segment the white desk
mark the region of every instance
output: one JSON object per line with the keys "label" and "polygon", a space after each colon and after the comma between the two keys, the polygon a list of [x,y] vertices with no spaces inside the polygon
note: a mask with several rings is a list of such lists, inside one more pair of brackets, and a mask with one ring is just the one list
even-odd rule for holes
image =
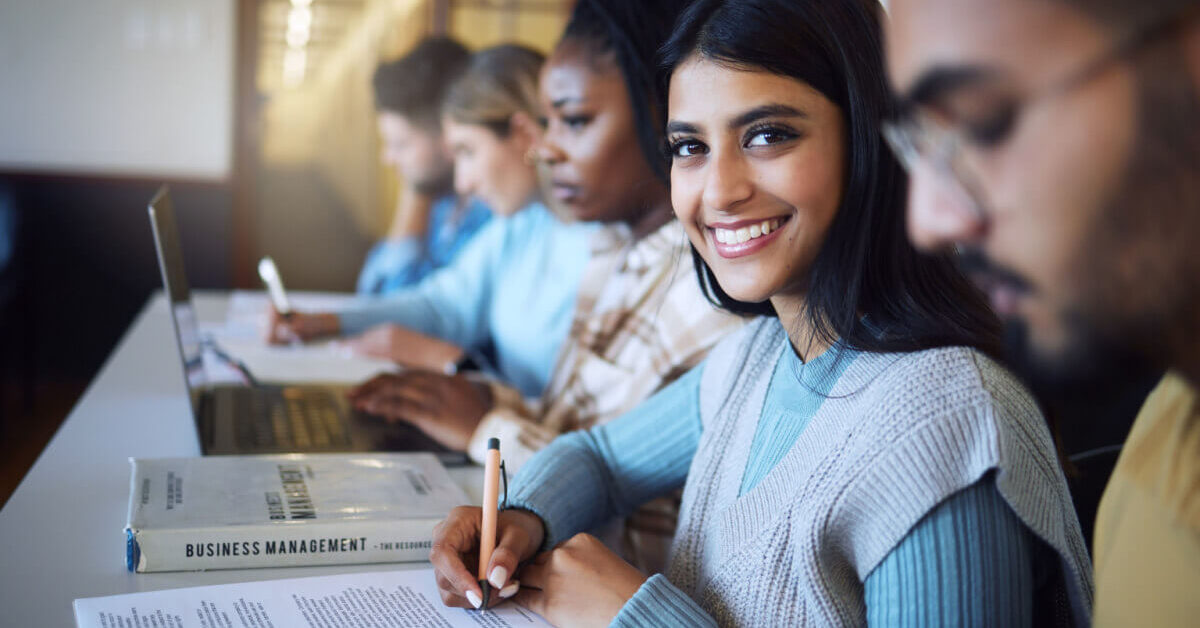
{"label": "white desk", "polygon": [[[74,626],[72,599],[198,585],[425,566],[421,563],[137,574],[126,571],[123,527],[126,521],[129,486],[129,457],[197,456],[201,453],[186,399],[178,351],[162,294],[151,298],[112,355],[0,513],[0,625],[18,627]],[[201,321],[219,321],[224,316],[228,297],[218,293],[202,293],[194,296]],[[474,499],[478,499],[479,468],[451,469],[451,474]]]}

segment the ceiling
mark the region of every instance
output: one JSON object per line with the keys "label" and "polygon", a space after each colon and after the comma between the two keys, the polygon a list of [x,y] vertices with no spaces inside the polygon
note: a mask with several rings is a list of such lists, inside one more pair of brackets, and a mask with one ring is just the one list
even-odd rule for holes
{"label": "ceiling", "polygon": [[[257,85],[260,91],[268,93],[300,85],[336,47],[346,33],[361,17],[368,0],[259,0],[258,44],[259,48]],[[294,32],[289,47],[289,21]],[[302,28],[305,22],[309,23],[308,29]],[[307,30],[307,37],[299,36]],[[306,13],[312,17],[305,20]]]}
{"label": "ceiling", "polygon": [[[302,85],[334,52],[350,30],[358,25],[369,5],[377,0],[253,0],[258,2],[258,43],[257,86],[260,92],[268,94]],[[433,0],[434,9],[431,15],[433,24],[439,23],[438,15],[445,12],[474,11],[497,16],[509,16],[512,21],[520,14],[542,14],[565,15],[575,0]],[[516,24],[499,25],[510,36],[515,34]]]}

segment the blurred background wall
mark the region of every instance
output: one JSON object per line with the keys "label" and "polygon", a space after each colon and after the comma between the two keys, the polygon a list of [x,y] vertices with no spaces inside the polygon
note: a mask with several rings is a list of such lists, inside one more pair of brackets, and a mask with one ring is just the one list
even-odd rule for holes
{"label": "blurred background wall", "polygon": [[548,51],[558,37],[573,0],[0,0],[0,500],[2,504],[152,293],[161,288],[145,207],[158,184],[172,185],[190,280],[195,288],[258,288],[252,266],[262,254],[274,255],[290,288],[349,291],[368,246],[386,230],[401,182],[379,163],[370,77],[377,62],[403,54],[426,33],[450,33],[473,49],[514,40]]}

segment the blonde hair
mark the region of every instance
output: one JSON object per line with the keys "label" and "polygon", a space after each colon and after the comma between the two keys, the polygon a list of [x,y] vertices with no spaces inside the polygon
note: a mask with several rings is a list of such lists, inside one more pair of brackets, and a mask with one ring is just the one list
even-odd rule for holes
{"label": "blonde hair", "polygon": [[541,117],[538,101],[538,77],[544,58],[541,53],[521,45],[505,44],[472,53],[468,66],[449,89],[442,107],[443,114],[456,122],[485,126],[502,138],[510,133],[510,121],[514,113],[523,112],[535,120]]}

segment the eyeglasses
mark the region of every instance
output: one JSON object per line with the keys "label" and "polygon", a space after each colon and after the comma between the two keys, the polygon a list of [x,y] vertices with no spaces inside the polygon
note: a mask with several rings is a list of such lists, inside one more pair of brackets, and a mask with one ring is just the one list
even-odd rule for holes
{"label": "eyeglasses", "polygon": [[[960,125],[936,117],[920,107],[918,102],[910,101],[900,103],[899,113],[894,119],[883,123],[882,134],[903,167],[911,174],[924,164],[932,168],[963,200],[965,205],[982,221],[987,217],[977,175],[963,157],[963,145],[974,142],[967,131]],[[1010,120],[1017,120],[1020,109],[1052,99],[1081,87],[1104,74],[1115,64],[1131,57],[1147,46],[1173,34],[1174,30],[1197,15],[1200,3],[1193,2],[1149,22],[1061,79],[1014,104],[1008,114]],[[1007,133],[1016,125],[1012,122]]]}

